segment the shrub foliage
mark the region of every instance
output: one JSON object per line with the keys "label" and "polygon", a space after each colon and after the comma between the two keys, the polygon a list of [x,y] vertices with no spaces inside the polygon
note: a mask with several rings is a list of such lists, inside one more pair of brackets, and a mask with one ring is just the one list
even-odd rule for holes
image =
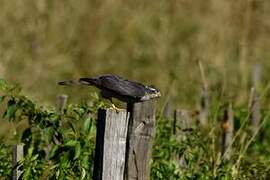
{"label": "shrub foliage", "polygon": [[[0,96],[1,104],[6,107],[2,117],[12,123],[26,122],[26,127],[22,129],[16,129],[12,142],[8,142],[5,138],[0,138],[0,177],[11,178],[12,174],[12,164],[11,160],[12,152],[12,143],[24,143],[24,159],[18,164],[23,171],[22,179],[92,179],[96,130],[96,115],[97,109],[104,106],[104,104],[97,95],[91,95],[91,100],[80,104],[68,104],[62,115],[56,107],[45,107],[37,105],[35,102],[22,95],[18,87],[9,85],[1,79],[0,84],[1,98]],[[219,138],[220,130],[216,116],[222,108],[215,104],[211,110],[211,124],[206,129],[196,126],[187,131],[182,131],[182,137],[173,133],[173,121],[166,119],[159,113],[157,116],[156,133],[151,164],[151,178],[156,180],[161,179],[270,179],[270,158],[269,142],[265,139],[250,133],[249,125],[245,122],[249,115],[248,111],[244,108],[234,107],[235,114],[236,128],[234,140],[232,144],[232,156],[230,160],[225,160],[219,151]],[[259,136],[269,137],[270,133],[268,120],[270,114],[267,109],[263,111],[262,126],[262,132],[265,133]],[[180,131],[182,127],[177,127]]]}

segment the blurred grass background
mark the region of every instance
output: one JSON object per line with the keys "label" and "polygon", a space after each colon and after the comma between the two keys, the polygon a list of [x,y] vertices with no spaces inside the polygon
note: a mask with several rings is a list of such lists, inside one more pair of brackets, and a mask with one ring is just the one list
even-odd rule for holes
{"label": "blurred grass background", "polygon": [[87,88],[74,88],[64,89],[55,85],[58,80],[77,78],[81,76],[93,76],[108,73],[117,74],[126,78],[154,85],[162,90],[163,96],[162,103],[168,94],[176,105],[193,106],[197,103],[202,85],[200,72],[197,63],[199,59],[202,63],[211,89],[236,97],[236,101],[241,102],[242,97],[246,97],[250,82],[250,71],[253,65],[259,62],[263,68],[263,82],[267,81],[269,69],[270,48],[270,1],[256,0],[167,0],[140,0],[136,1],[108,0],[101,1],[93,0],[61,0],[57,1],[49,0],[1,0],[0,5],[0,77],[20,84],[27,95],[40,102],[50,104],[55,102],[57,94],[64,92],[69,94],[73,97],[81,97],[81,91],[86,92]]}
{"label": "blurred grass background", "polygon": [[[270,68],[270,1],[264,0],[127,0],[79,0],[26,0],[22,1],[14,0],[0,0],[0,78],[6,79],[8,82],[17,83],[22,87],[23,92],[39,104],[55,105],[57,94],[68,93],[70,102],[81,100],[89,95],[87,87],[73,87],[65,88],[57,86],[57,81],[65,79],[75,79],[82,76],[94,76],[102,74],[117,74],[125,78],[142,82],[146,84],[152,84],[161,90],[163,96],[159,101],[159,108],[165,104],[168,98],[173,101],[173,108],[182,107],[193,109],[198,108],[199,100],[203,83],[198,61],[202,64],[210,91],[210,96],[218,96],[217,101],[221,102],[228,97],[233,101],[233,105],[243,105],[247,107],[251,82],[251,72],[254,65],[260,64],[262,68],[262,78],[259,88],[260,94],[269,82]],[[3,120],[0,116],[0,136],[10,137],[15,134],[15,129],[27,126],[24,122],[13,124]],[[269,107],[269,91],[262,101],[263,108]],[[95,91],[91,87],[89,91]],[[0,114],[2,110],[0,106]]]}

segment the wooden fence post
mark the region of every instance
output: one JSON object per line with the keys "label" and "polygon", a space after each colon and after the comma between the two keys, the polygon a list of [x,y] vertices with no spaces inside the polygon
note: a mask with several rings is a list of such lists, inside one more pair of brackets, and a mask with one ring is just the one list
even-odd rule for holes
{"label": "wooden fence post", "polygon": [[255,88],[251,88],[251,97],[252,95],[250,111],[251,111],[251,116],[252,132],[254,133],[256,132],[260,125],[261,114],[260,110],[261,112],[260,101],[259,94],[256,90]]}
{"label": "wooden fence post", "polygon": [[[181,141],[185,140],[186,136],[186,131],[190,131],[191,129],[191,119],[189,115],[188,111],[184,110],[175,110],[174,115],[174,127],[173,132],[176,136],[177,140]],[[186,167],[187,164],[183,156],[176,155],[176,160],[181,167]]]}
{"label": "wooden fence post", "polygon": [[[175,110],[174,113],[174,126],[173,133],[175,134],[179,134],[177,133],[182,132],[191,128],[191,120],[189,114],[187,110]],[[177,127],[180,127],[180,131],[177,131]]]}
{"label": "wooden fence post", "polygon": [[61,95],[59,95],[58,98],[58,105],[59,111],[61,114],[62,116],[64,113],[64,112],[66,105],[68,97],[67,95],[63,94]]}
{"label": "wooden fence post", "polygon": [[252,85],[253,87],[251,89],[251,106],[250,108],[251,112],[251,116],[252,132],[255,133],[259,127],[260,126],[261,116],[260,96],[260,95],[258,91],[258,87],[260,82],[261,72],[261,66],[258,64],[257,64],[253,67],[252,72]]}
{"label": "wooden fence post", "polygon": [[199,117],[199,121],[202,126],[206,126],[208,122],[209,110],[209,94],[207,88],[203,88],[202,92],[201,93],[200,106]]}
{"label": "wooden fence post", "polygon": [[13,145],[13,156],[12,154],[13,173],[12,180],[18,180],[20,178],[21,180],[21,177],[19,176],[21,176],[23,172],[20,170],[19,169],[20,165],[19,167],[19,162],[23,159],[24,155],[24,145],[22,144],[18,144],[20,145]]}
{"label": "wooden fence post", "polygon": [[123,180],[124,178],[125,159],[126,147],[126,140],[128,127],[129,113],[126,112],[126,110],[120,110],[119,112],[115,110],[110,108],[111,109],[99,109],[98,114],[97,128],[96,143],[95,156],[94,169],[93,180]]}
{"label": "wooden fence post", "polygon": [[225,160],[229,160],[231,156],[231,149],[229,149],[233,138],[234,128],[234,113],[232,108],[232,104],[229,104],[228,107],[225,108],[223,116],[221,122],[222,135],[221,136],[221,153],[223,156]]}
{"label": "wooden fence post", "polygon": [[129,113],[130,111],[130,116],[128,132],[127,149],[126,159],[125,174],[125,180],[150,180],[150,162],[152,151],[152,147],[154,139],[155,129],[155,100],[143,102],[131,104],[126,105]]}

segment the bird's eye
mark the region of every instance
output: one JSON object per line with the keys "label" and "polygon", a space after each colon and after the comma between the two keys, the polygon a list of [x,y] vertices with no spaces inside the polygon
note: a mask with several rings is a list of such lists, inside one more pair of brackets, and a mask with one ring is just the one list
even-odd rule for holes
{"label": "bird's eye", "polygon": [[151,91],[156,92],[157,92],[157,89],[155,87],[151,85],[151,86],[146,87]]}

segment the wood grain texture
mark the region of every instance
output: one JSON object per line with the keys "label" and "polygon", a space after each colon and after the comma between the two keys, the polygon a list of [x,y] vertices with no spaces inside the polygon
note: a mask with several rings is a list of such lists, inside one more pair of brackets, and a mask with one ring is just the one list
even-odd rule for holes
{"label": "wood grain texture", "polygon": [[19,170],[19,162],[23,159],[24,155],[24,145],[22,144],[18,144],[20,145],[14,145],[13,148],[12,165],[13,163],[13,173],[12,180],[18,180],[19,178],[21,179],[22,172],[23,171]]}
{"label": "wood grain texture", "polygon": [[174,125],[173,132],[174,134],[179,134],[180,136],[182,135],[178,133],[180,133],[186,130],[189,130],[191,128],[191,124],[192,124],[190,116],[188,111],[186,110],[175,110],[174,113]]}
{"label": "wood grain texture", "polygon": [[113,109],[99,109],[98,114],[97,131],[95,156],[94,171],[93,180],[123,180],[124,178],[125,157],[126,149],[126,142],[128,126],[129,114],[125,110],[121,110],[117,112]]}
{"label": "wood grain texture", "polygon": [[126,163],[125,172],[125,180],[146,180],[150,179],[150,162],[152,151],[152,147],[154,139],[155,131],[155,103],[153,99],[152,101],[140,102],[142,103],[128,104],[127,108],[131,115],[130,117],[129,124],[128,134],[127,149]]}

